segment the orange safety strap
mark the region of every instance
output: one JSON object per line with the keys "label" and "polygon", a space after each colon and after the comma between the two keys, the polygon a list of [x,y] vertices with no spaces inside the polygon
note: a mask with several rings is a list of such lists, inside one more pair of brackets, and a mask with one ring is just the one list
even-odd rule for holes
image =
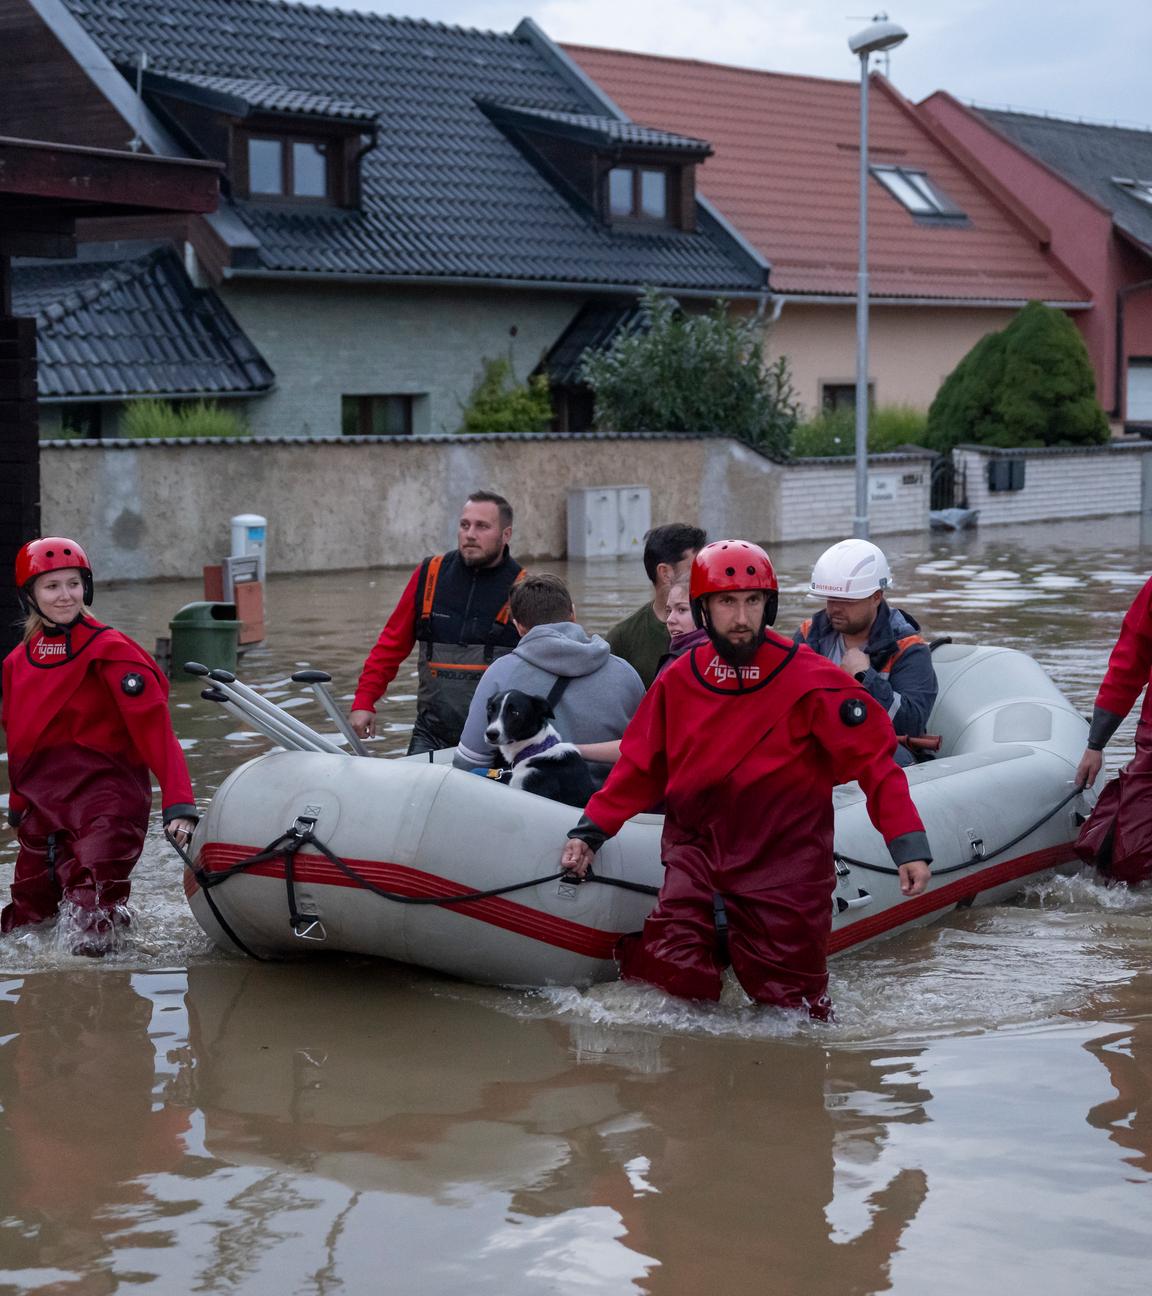
{"label": "orange safety strap", "polygon": [[444,554],[436,554],[429,559],[427,568],[425,573],[421,617],[422,620],[430,617],[432,611],[439,572],[444,558]]}
{"label": "orange safety strap", "polygon": [[[497,625],[507,625],[510,618],[510,601],[506,601],[495,619]],[[522,568],[517,575],[513,583],[513,588],[517,585],[527,576],[527,570]]]}
{"label": "orange safety strap", "polygon": [[881,673],[890,673],[895,664],[907,649],[917,644],[926,644],[926,640],[918,634],[912,634],[897,641],[896,651],[880,669]]}
{"label": "orange safety strap", "polygon": [[800,632],[802,638],[806,640],[810,631],[812,623],[811,619],[806,619],[801,624],[799,632]]}

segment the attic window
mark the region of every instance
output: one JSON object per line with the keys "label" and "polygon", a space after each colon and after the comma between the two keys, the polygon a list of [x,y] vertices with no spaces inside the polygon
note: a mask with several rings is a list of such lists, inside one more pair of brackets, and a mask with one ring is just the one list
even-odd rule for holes
{"label": "attic window", "polygon": [[1152,180],[1143,180],[1128,178],[1114,177],[1113,182],[1143,202],[1152,205]]}
{"label": "attic window", "polygon": [[669,194],[670,188],[668,170],[634,166],[615,166],[608,171],[608,215],[613,221],[633,219],[667,224],[671,222]]}
{"label": "attic window", "polygon": [[326,140],[312,138],[260,136],[247,136],[246,162],[249,196],[321,200],[331,199],[328,160],[328,144]]}
{"label": "attic window", "polygon": [[928,178],[924,171],[896,166],[872,166],[871,173],[909,212],[919,219],[936,220],[943,218],[953,220],[965,220],[965,213],[944,196]]}

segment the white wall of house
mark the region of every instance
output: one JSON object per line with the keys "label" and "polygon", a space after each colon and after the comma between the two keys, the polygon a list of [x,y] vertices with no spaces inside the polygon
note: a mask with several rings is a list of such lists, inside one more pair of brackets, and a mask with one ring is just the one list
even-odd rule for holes
{"label": "white wall of house", "polygon": [[[988,333],[1004,328],[1017,312],[1010,309],[907,307],[872,305],[870,312],[870,376],[876,405],[908,405],[927,410],[944,379],[978,340]],[[786,302],[767,343],[772,355],[784,354],[789,357],[797,396],[810,416],[821,411],[823,384],[854,384],[856,356],[855,305],[851,299],[842,305],[816,305]]]}
{"label": "white wall of house", "polygon": [[527,377],[574,316],[585,298],[540,292],[446,289],[365,284],[235,280],[220,285],[217,292],[276,373],[276,389],[249,406],[253,432],[265,436],[333,436],[341,433],[341,397],[347,395],[406,395],[414,397],[414,433],[431,436],[454,432],[483,359],[510,356],[519,379]]}

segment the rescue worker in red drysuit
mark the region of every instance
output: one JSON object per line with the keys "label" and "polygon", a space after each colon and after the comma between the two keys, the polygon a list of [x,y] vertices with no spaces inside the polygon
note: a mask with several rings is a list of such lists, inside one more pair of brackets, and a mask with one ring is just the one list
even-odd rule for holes
{"label": "rescue worker in red drysuit", "polygon": [[[1082,829],[1076,845],[1078,855],[1118,882],[1138,883],[1152,878],[1152,688],[1146,690],[1135,737],[1135,755],[1126,767],[1103,790],[1091,816]],[[1090,787],[1095,783],[1103,764],[1103,750],[1152,677],[1152,580],[1147,581],[1126,614],[1103,681],[1097,695],[1086,748],[1076,771],[1077,786]]]}
{"label": "rescue worker in red drysuit", "polygon": [[408,754],[430,752],[458,745],[479,680],[492,661],[514,650],[520,637],[511,620],[508,597],[513,586],[525,573],[509,554],[513,515],[509,501],[492,492],[475,491],[467,498],[458,523],[458,546],[454,552],[427,557],[417,567],[365,662],[355,692],[349,718],[352,729],[362,738],[374,737],[376,726],[375,706],[414,647],[419,643],[417,713]]}
{"label": "rescue worker in red drysuit", "polygon": [[186,764],[169,718],[167,682],[152,659],[136,642],[88,615],[94,587],[91,566],[81,546],[68,538],[50,537],[28,543],[17,554],[16,579],[27,614],[25,639],[3,662],[3,703],[0,719],[7,734],[10,784],[9,821],[20,839],[10,902],[0,914],[3,933],[55,917],[63,900],[75,906],[77,937],[73,952],[100,957],[109,948],[117,926],[125,925],[130,873],[141,853],[151,809],[151,769],[161,785],[165,829],[174,840],[187,843],[195,826],[196,810]]}
{"label": "rescue worker in red drysuit", "polygon": [[903,773],[894,763],[895,734],[885,712],[851,677],[817,654],[766,629],[776,613],[777,582],[768,556],[757,546],[735,539],[707,545],[693,561],[690,586],[694,616],[709,632],[711,643],[679,658],[658,676],[622,739],[621,757],[603,789],[593,797],[561,856],[563,866],[583,876],[599,847],[633,815],[663,799],[667,807],[661,853],[666,871],[658,902],[641,932],[621,938],[616,951],[623,978],[643,980],[686,999],[718,1000],[726,960],[749,997],[762,1003],[807,1010],[814,1019],[829,1018],[826,958],[834,884],[832,788],[857,778],[899,870],[903,895],[920,895],[930,878],[928,842]]}

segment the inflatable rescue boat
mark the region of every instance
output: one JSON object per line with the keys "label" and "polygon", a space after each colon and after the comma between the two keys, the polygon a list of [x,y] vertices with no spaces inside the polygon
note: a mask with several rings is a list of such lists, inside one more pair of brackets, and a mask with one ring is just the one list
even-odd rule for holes
{"label": "inflatable rescue boat", "polygon": [[[189,904],[204,930],[220,948],[267,960],[336,951],[400,960],[480,983],[514,986],[585,985],[617,976],[611,952],[620,935],[640,928],[661,883],[661,815],[639,814],[597,855],[593,878],[576,885],[559,874],[558,857],[579,811],[424,758],[367,759],[313,751],[275,751],[249,762],[227,777],[197,828],[184,881]],[[944,644],[933,655],[940,688],[928,730],[943,739],[938,757],[907,772],[934,854],[931,884],[923,895],[905,900],[884,842],[868,818],[863,792],[853,783],[835,791],[837,878],[832,895],[831,953],[853,949],[895,932],[937,920],[959,906],[1000,903],[1045,869],[1078,866],[1071,846],[1094,793],[1076,794],[1071,781],[1087,738],[1087,724],[1032,657],[1010,649]]]}

